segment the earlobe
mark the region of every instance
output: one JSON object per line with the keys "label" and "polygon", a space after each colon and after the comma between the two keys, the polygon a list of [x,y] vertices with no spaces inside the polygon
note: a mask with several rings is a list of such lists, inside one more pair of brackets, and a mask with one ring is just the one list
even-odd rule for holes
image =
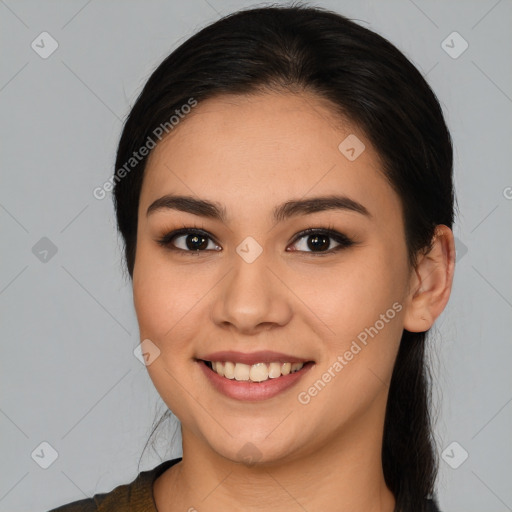
{"label": "earlobe", "polygon": [[404,317],[404,328],[411,332],[424,332],[431,328],[434,322],[444,309],[448,301],[451,291],[455,265],[455,248],[453,234],[450,228],[444,225],[437,225],[435,231],[431,250],[418,258],[417,264],[412,274],[406,305]]}

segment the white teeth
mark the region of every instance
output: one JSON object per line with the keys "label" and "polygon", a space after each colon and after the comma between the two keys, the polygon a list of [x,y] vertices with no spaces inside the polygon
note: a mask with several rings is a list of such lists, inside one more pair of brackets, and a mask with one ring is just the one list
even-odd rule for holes
{"label": "white teeth", "polygon": [[220,362],[211,362],[212,370],[221,376],[232,380],[243,381],[261,382],[299,371],[304,365],[304,363],[288,363],[272,362],[268,364],[262,362],[251,365],[241,363],[225,362]]}
{"label": "white teeth", "polygon": [[245,364],[237,363],[234,369],[234,373],[235,379],[241,381],[245,381],[249,380],[249,376],[251,367],[250,366]]}
{"label": "white teeth", "polygon": [[264,363],[258,363],[251,366],[249,376],[250,380],[254,382],[259,382],[267,380],[269,377],[269,370],[268,366]]}
{"label": "white teeth", "polygon": [[218,365],[223,366],[224,371],[224,377],[228,378],[229,379],[234,379],[234,371],[235,367],[234,363],[230,362],[225,362],[224,365],[220,362],[218,362]]}
{"label": "white teeth", "polygon": [[224,376],[224,370],[223,366],[221,362],[213,362],[212,364],[213,368],[220,376]]}
{"label": "white teeth", "polygon": [[292,373],[300,369],[303,365],[302,363],[294,363],[292,364],[291,365],[291,373]]}
{"label": "white teeth", "polygon": [[269,364],[268,377],[271,378],[276,378],[281,376],[281,363],[277,362],[273,362]]}

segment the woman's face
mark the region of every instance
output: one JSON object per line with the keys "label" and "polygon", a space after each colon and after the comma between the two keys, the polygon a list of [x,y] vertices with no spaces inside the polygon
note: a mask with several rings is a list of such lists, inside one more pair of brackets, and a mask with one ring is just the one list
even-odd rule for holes
{"label": "woman's face", "polygon": [[[164,401],[182,423],[184,448],[191,439],[208,455],[218,454],[233,461],[286,461],[362,438],[361,433],[380,437],[389,383],[403,328],[405,306],[411,275],[408,264],[400,200],[381,172],[378,156],[363,133],[354,126],[339,126],[326,105],[311,95],[273,94],[227,96],[202,102],[152,152],[147,163],[138,212],[138,235],[133,281],[134,301],[145,352],[149,353],[148,373]],[[235,379],[219,376],[199,361],[218,351],[234,351],[238,354],[211,357],[218,360],[252,362],[243,356],[264,350],[282,353],[255,356],[271,365],[234,366]],[[285,361],[314,361],[295,374],[277,377]],[[337,239],[319,232],[299,235],[309,229],[332,229],[342,236]],[[224,214],[222,220],[212,214],[213,208],[199,205],[200,200],[212,203]],[[243,381],[248,372],[256,380],[265,379],[265,369],[275,376],[263,382]],[[170,237],[165,235],[182,228],[203,230]],[[330,207],[316,199],[337,197],[339,202]],[[188,196],[190,201],[172,202],[173,196]]]}

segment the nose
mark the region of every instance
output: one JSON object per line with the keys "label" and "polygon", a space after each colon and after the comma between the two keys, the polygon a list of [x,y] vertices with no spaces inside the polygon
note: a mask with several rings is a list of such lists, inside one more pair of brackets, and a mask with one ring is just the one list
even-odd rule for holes
{"label": "nose", "polygon": [[272,263],[264,251],[254,260],[245,259],[235,252],[233,256],[231,269],[216,289],[216,293],[212,310],[212,319],[216,325],[224,329],[246,334],[252,334],[277,327],[282,327],[290,321],[292,314],[290,292],[276,276],[276,270],[271,267]]}

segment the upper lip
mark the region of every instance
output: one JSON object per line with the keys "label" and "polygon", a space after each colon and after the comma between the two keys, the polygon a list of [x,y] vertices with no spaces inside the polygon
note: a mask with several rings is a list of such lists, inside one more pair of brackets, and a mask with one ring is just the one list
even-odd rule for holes
{"label": "upper lip", "polygon": [[286,362],[295,363],[293,362],[304,363],[311,361],[311,359],[306,359],[283,353],[272,351],[260,351],[249,353],[244,353],[236,351],[218,351],[213,353],[207,354],[198,358],[199,359],[207,361],[216,362],[228,361],[236,363],[241,363],[251,365],[262,362],[266,363],[277,362],[285,363]]}

